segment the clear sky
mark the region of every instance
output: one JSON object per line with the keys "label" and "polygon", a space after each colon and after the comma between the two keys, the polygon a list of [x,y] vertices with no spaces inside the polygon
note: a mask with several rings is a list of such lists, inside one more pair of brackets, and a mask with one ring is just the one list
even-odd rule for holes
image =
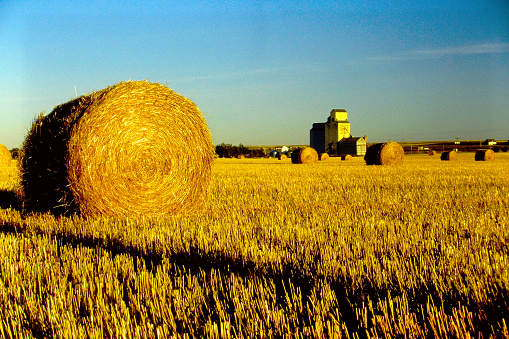
{"label": "clear sky", "polygon": [[76,1],[69,0],[32,1],[0,0],[0,142],[9,148],[20,147],[35,116],[75,97],[122,81],[144,79],[165,84],[195,102],[204,114],[211,132],[214,144],[227,143],[248,145],[309,143],[309,130],[314,122],[324,122],[333,108],[347,109],[353,136],[368,135],[368,141],[509,138],[509,1],[503,0],[301,1],[297,0],[205,1]]}

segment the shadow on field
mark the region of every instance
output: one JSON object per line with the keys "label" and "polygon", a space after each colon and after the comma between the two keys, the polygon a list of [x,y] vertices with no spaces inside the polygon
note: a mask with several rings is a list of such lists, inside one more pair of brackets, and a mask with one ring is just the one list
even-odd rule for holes
{"label": "shadow on field", "polygon": [[4,209],[8,209],[11,208],[17,210],[21,210],[21,205],[18,198],[18,197],[15,191],[0,190],[0,208]]}
{"label": "shadow on field", "polygon": [[[277,303],[284,309],[287,305],[286,295],[292,285],[300,289],[303,305],[307,305],[312,299],[312,295],[322,282],[327,282],[335,294],[339,306],[341,317],[350,334],[356,333],[356,338],[368,338],[368,333],[372,326],[374,314],[365,314],[363,319],[359,319],[355,312],[364,305],[367,295],[373,304],[386,299],[389,295],[393,298],[402,294],[397,287],[398,282],[396,277],[386,285],[381,287],[366,279],[359,285],[340,277],[325,277],[312,269],[303,272],[304,262],[290,263],[281,263],[276,269],[269,264],[261,265],[242,257],[232,257],[220,251],[209,252],[192,245],[185,251],[162,254],[150,244],[143,247],[131,245],[117,238],[85,236],[66,233],[51,234],[59,242],[59,246],[85,247],[96,250],[99,248],[109,252],[113,258],[118,255],[126,255],[143,260],[133,260],[137,272],[140,264],[150,272],[155,272],[164,259],[194,275],[200,272],[210,273],[214,270],[219,271],[226,275],[234,274],[244,278],[262,277],[273,281],[278,297]],[[508,290],[502,287],[489,297],[500,305],[486,305],[477,303],[474,296],[464,296],[452,289],[446,296],[437,290],[433,282],[423,282],[420,286],[407,293],[411,302],[409,306],[416,316],[417,323],[426,323],[426,315],[420,311],[432,298],[436,306],[441,304],[446,314],[451,314],[453,309],[459,304],[469,306],[473,312],[485,315],[489,322],[477,319],[472,320],[478,331],[488,334],[493,330],[490,324],[498,323],[509,316],[509,312],[505,298]],[[0,232],[15,234],[27,232],[22,224],[14,222],[0,222]],[[18,203],[13,192],[0,192],[1,206]],[[311,319],[305,317],[301,326],[312,326]],[[318,263],[322,260],[319,252],[313,259],[306,260]],[[230,309],[234,313],[234,305]]]}
{"label": "shadow on field", "polygon": [[[209,273],[213,270],[219,271],[225,274],[234,274],[244,278],[260,277],[272,280],[275,286],[278,297],[278,302],[283,308],[287,301],[285,297],[291,285],[300,289],[304,305],[309,301],[313,290],[323,277],[316,275],[303,274],[299,265],[284,264],[276,270],[268,265],[261,266],[244,258],[234,258],[220,252],[206,252],[195,246],[191,246],[187,252],[177,252],[163,255],[149,245],[143,248],[124,243],[121,239],[109,238],[102,238],[90,236],[82,236],[66,233],[51,234],[53,238],[58,239],[59,246],[70,246],[76,248],[84,247],[96,250],[100,248],[111,253],[112,257],[126,254],[143,260],[133,260],[135,271],[139,271],[139,264],[151,272],[155,272],[161,263],[166,260],[177,266],[181,267],[193,274],[201,272]],[[334,289],[341,312],[341,316],[350,333],[357,333],[359,338],[367,338],[366,331],[361,323],[357,320],[353,298],[357,299],[344,284],[334,283]],[[29,231],[21,224],[9,221],[0,223],[0,232],[8,234],[17,234],[30,232],[31,235],[44,234],[43,232]],[[7,205],[8,199],[14,199],[15,195],[6,195],[0,197]],[[303,319],[303,325],[312,325],[310,319]],[[9,200],[14,204],[18,200]]]}

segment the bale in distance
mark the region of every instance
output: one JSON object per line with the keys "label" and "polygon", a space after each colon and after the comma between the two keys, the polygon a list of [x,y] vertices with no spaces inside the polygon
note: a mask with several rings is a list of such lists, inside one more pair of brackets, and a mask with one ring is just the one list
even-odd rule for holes
{"label": "bale in distance", "polygon": [[319,160],[322,161],[328,161],[329,159],[329,155],[326,153],[320,153],[319,156]]}
{"label": "bale in distance", "polygon": [[478,161],[493,161],[495,158],[495,152],[491,149],[484,149],[476,151],[475,156],[475,160]]}
{"label": "bale in distance", "polygon": [[379,143],[371,145],[367,150],[364,159],[367,165],[399,165],[403,164],[404,158],[404,150],[398,143],[394,142],[389,142],[385,143]]}
{"label": "bale in distance", "polygon": [[314,148],[310,147],[304,147],[306,148],[301,148],[295,149],[292,153],[291,157],[293,165],[294,164],[305,164],[314,163],[318,162],[318,154]]}
{"label": "bale in distance", "polygon": [[429,150],[428,154],[429,156],[433,156],[436,155],[436,151],[432,150]]}
{"label": "bale in distance", "polygon": [[296,150],[295,148],[291,154],[291,160],[293,164],[299,164],[300,158],[300,154],[302,150],[302,148],[297,148]]}
{"label": "bale in distance", "polygon": [[0,167],[7,167],[11,166],[12,161],[12,157],[10,152],[7,147],[2,144],[0,144]]}
{"label": "bale in distance", "polygon": [[123,218],[130,217],[152,217],[195,212],[202,207],[210,179],[214,150],[209,131],[199,110],[192,101],[174,92],[164,85],[142,81],[127,81],[80,97],[58,106],[47,116],[41,115],[34,123],[24,143],[22,155],[22,183],[25,206],[31,212],[50,212],[61,215],[77,213],[87,217],[106,216]]}
{"label": "bale in distance", "polygon": [[348,154],[349,155],[342,155],[341,158],[342,161],[348,161],[352,160],[353,156],[352,158],[352,155]]}
{"label": "bale in distance", "polygon": [[454,151],[446,151],[448,152],[443,152],[441,155],[441,160],[444,161],[456,161],[458,160],[458,156],[456,152]]}
{"label": "bale in distance", "polygon": [[278,160],[284,160],[288,158],[286,154],[281,154],[278,156]]}

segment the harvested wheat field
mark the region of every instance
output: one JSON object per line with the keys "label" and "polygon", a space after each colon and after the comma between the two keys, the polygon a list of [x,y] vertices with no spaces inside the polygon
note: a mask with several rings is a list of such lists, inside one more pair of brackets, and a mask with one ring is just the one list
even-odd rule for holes
{"label": "harvested wheat field", "polygon": [[27,209],[34,212],[48,212],[67,215],[78,213],[84,216],[137,217],[154,217],[184,212],[193,213],[201,210],[209,183],[214,150],[208,128],[199,110],[194,103],[163,85],[144,81],[127,81],[80,97],[58,106],[48,116],[41,115],[34,123],[24,142],[22,164],[22,182],[24,202]]}
{"label": "harvested wheat field", "polygon": [[496,161],[476,162],[472,153],[459,153],[457,162],[445,162],[427,155],[408,155],[400,166],[367,166],[360,156],[345,162],[333,157],[306,167],[269,159],[217,159],[213,162],[209,196],[200,215],[179,214],[145,220],[69,217],[56,217],[50,214],[22,215],[20,210],[6,207],[3,199],[18,186],[21,180],[16,168],[0,169],[0,181],[3,187],[0,214],[0,333],[7,338],[333,338],[507,338],[509,317],[509,153],[498,153]]}
{"label": "harvested wheat field", "polygon": [[12,161],[12,159],[10,151],[4,145],[0,144],[0,167],[8,167],[11,165]]}

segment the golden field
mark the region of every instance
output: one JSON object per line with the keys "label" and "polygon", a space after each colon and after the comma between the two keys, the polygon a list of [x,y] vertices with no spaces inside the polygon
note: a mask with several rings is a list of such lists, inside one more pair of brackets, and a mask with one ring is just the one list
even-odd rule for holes
{"label": "golden field", "polygon": [[314,164],[293,165],[290,160],[260,159],[215,159],[207,206],[200,214],[153,220],[132,220],[57,218],[50,215],[23,215],[15,204],[13,191],[18,188],[19,174],[15,166],[0,169],[0,304],[0,337],[5,338],[302,338],[508,338],[509,306],[509,154],[498,152],[493,162],[475,162],[473,153],[460,153],[457,162],[441,162],[439,156],[417,155],[406,156],[404,165],[395,167],[366,166],[360,157],[347,162],[336,158]]}

